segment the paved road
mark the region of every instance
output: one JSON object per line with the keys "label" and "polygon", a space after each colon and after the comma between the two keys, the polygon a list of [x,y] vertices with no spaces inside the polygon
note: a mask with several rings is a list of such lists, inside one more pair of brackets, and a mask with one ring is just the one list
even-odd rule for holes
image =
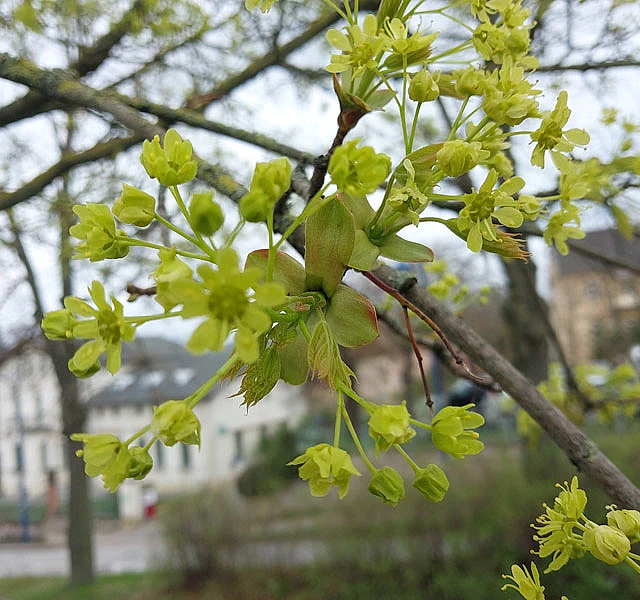
{"label": "paved road", "polygon": [[[134,525],[116,527],[114,523],[97,525],[94,542],[94,560],[97,571],[101,573],[140,572],[162,565],[164,546],[157,524],[152,521]],[[64,523],[60,524],[46,530],[43,543],[12,543],[0,544],[0,577],[14,577],[32,575],[68,575],[69,555],[65,543]]]}

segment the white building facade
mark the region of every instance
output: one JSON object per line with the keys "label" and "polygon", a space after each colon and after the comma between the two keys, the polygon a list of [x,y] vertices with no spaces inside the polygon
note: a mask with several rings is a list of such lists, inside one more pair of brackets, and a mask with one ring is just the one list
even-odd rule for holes
{"label": "white building facade", "polygon": [[[249,464],[262,437],[274,432],[282,425],[294,428],[306,414],[306,404],[301,389],[279,383],[269,395],[248,411],[241,405],[242,397],[230,397],[239,389],[239,379],[214,388],[194,409],[202,424],[201,448],[179,444],[169,448],[156,441],[151,450],[155,467],[143,481],[126,481],[119,492],[120,516],[134,517],[139,513],[143,490],[153,490],[154,495],[171,495],[194,491],[206,485],[216,485],[233,481]],[[45,499],[53,472],[63,501],[66,495],[68,476],[65,464],[58,385],[50,361],[45,353],[34,350],[8,361],[0,369],[0,497],[17,499],[23,486],[31,499]],[[200,384],[212,376],[228,357],[226,353],[191,356],[182,346],[160,338],[141,338],[128,346],[121,371],[114,377],[101,374],[82,390],[88,406],[87,433],[112,433],[125,440],[150,423],[154,406],[168,400],[179,400],[194,392]],[[99,478],[93,482],[93,494],[105,493]],[[151,437],[147,433],[139,442],[143,446]]]}

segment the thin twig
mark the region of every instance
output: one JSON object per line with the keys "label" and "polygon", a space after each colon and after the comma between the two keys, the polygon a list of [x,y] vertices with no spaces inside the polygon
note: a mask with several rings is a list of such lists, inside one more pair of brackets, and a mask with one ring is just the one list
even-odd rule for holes
{"label": "thin twig", "polygon": [[415,355],[417,360],[418,366],[422,381],[426,399],[426,403],[429,408],[432,415],[434,414],[434,407],[428,386],[423,366],[423,358],[414,336],[407,307],[403,305],[403,313],[408,335]]}

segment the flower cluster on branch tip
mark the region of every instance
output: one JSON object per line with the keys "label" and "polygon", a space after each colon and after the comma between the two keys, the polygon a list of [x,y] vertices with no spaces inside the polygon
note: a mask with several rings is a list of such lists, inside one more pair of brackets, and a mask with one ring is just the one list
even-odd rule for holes
{"label": "flower cluster on branch tip", "polygon": [[[592,166],[588,185],[581,183],[586,168],[568,154],[589,141],[585,131],[566,127],[570,117],[567,94],[561,91],[553,111],[540,110],[541,92],[529,78],[537,62],[529,53],[530,13],[519,0],[474,0],[468,4],[467,26],[446,7],[434,10],[463,29],[465,41],[452,46],[420,16],[430,13],[421,1],[382,0],[378,10],[361,18],[356,4],[326,2],[347,24],[326,34],[332,51],[328,68],[340,106],[337,134],[325,164],[328,176],[298,213],[285,215],[286,231],[275,230],[273,213],[292,190],[290,161],[284,157],[256,164],[246,193],[239,201],[235,227],[210,190],[199,190],[193,181],[199,171],[191,143],[173,129],[144,142],[140,161],[149,177],[168,189],[180,216],[172,221],[157,212],[156,197],[127,183],[111,209],[105,204],[88,204],[74,208],[79,221],[70,231],[79,240],[75,256],[93,261],[125,258],[133,246],[158,253],[154,269],[156,313],[128,318],[115,296],[108,303],[102,285],[95,281],[89,290],[94,306],[77,297],[66,298],[64,308],[46,315],[42,327],[50,339],[87,339],[68,364],[75,374],[87,378],[101,369],[100,357],[106,353],[106,368],[113,375],[120,367],[121,344],[132,340],[137,328],[150,321],[173,318],[198,320],[186,348],[195,353],[218,351],[233,338],[232,354],[224,366],[188,398],[172,400],[155,407],[147,427],[124,443],[108,434],[78,434],[89,473],[102,476],[112,491],[125,477],[143,477],[148,471],[148,449],[154,444],[201,444],[201,429],[194,408],[223,377],[241,377],[240,394],[247,409],[261,401],[280,380],[297,386],[313,376],[324,379],[337,396],[334,443],[318,443],[293,460],[314,495],[325,495],[335,485],[341,498],[347,493],[351,476],[360,474],[340,444],[341,430],[346,427],[370,476],[369,491],[386,503],[394,505],[405,495],[404,476],[389,465],[376,465],[365,452],[345,405],[354,401],[367,411],[369,434],[375,443],[376,463],[388,452],[398,452],[414,472],[413,488],[435,503],[442,500],[450,484],[445,473],[435,464],[418,465],[405,449],[418,432],[430,431],[433,446],[457,459],[476,454],[484,448],[476,431],[485,421],[471,406],[443,408],[427,424],[412,417],[405,403],[376,405],[354,393],[354,374],[342,359],[341,348],[358,348],[378,337],[377,311],[368,299],[342,281],[347,270],[370,271],[381,257],[401,262],[429,263],[435,258],[429,246],[400,237],[402,229],[429,221],[440,223],[465,241],[472,251],[488,250],[510,258],[527,258],[515,231],[527,220],[540,224],[546,240],[564,250],[566,238],[580,236],[578,201],[603,173]],[[508,152],[513,135],[526,135],[534,146],[530,162],[543,168],[547,152],[561,173],[558,195],[539,198],[524,194],[525,180],[514,176]],[[386,106],[397,110],[403,147],[395,167],[390,157],[355,139],[343,141],[364,115]],[[459,107],[449,131],[433,144],[420,145],[420,109],[442,97]],[[236,241],[247,221],[265,223],[269,247],[252,249],[242,266]],[[446,195],[445,180],[480,173],[484,182],[466,194]],[[304,264],[287,254],[285,242],[302,226],[305,237]],[[603,529],[591,528],[584,543],[604,557],[610,540]],[[458,216],[444,220],[425,212],[434,202],[457,207]],[[138,231],[153,224],[167,229],[172,241],[167,246]],[[268,11],[276,0],[246,0],[246,8]],[[154,435],[142,453],[131,444],[149,430]],[[559,209],[549,215],[546,202],[557,202]],[[187,183],[190,197],[182,197]]]}

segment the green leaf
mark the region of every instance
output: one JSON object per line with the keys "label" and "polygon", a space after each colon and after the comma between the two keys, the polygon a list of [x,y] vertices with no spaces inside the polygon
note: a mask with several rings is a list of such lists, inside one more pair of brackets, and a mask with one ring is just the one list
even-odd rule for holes
{"label": "green leaf", "polygon": [[347,268],[354,246],[355,234],[353,217],[347,208],[337,199],[332,199],[307,219],[306,226],[306,253],[305,257],[306,285],[307,290],[322,290],[329,299],[335,292],[338,287]]}
{"label": "green leaf", "polygon": [[[286,253],[278,251],[275,256],[273,278],[273,282],[277,283],[283,286],[288,294],[293,295],[299,295],[305,291],[305,274],[304,267],[297,261]],[[268,249],[261,249],[251,252],[248,256],[245,265],[245,271],[250,268],[256,268],[263,272],[266,278],[268,261]]]}
{"label": "green leaf", "polygon": [[367,271],[372,269],[380,253],[380,249],[370,241],[365,232],[361,229],[357,229],[355,232],[354,247],[349,262],[349,267],[361,271]]}
{"label": "green leaf", "polygon": [[434,260],[434,254],[432,250],[426,246],[418,243],[403,239],[397,235],[391,235],[380,247],[380,254],[388,258],[401,262],[430,262]]}
{"label": "green leaf", "polygon": [[359,293],[345,285],[340,285],[330,301],[326,314],[327,323],[335,340],[339,345],[352,348],[367,344],[371,342],[378,337],[377,315],[374,307],[369,300]]}
{"label": "green leaf", "polygon": [[308,347],[307,340],[301,335],[298,336],[284,344],[277,346],[277,349],[280,356],[280,377],[286,382],[292,385],[300,385],[306,381],[309,370],[309,366],[307,361]]}

